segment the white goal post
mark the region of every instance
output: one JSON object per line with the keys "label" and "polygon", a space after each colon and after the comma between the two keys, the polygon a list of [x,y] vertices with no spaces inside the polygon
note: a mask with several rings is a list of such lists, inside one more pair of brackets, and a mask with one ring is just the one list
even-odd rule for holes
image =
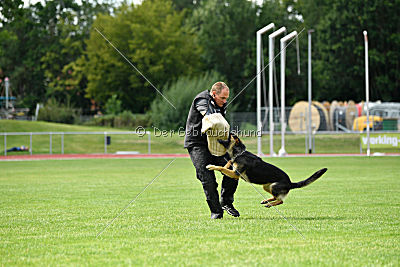
{"label": "white goal post", "polygon": [[[262,34],[274,28],[274,23],[271,23],[266,26],[258,31],[257,32],[257,96],[257,153],[259,156],[263,156],[262,149],[262,131],[261,108],[261,72],[265,70],[261,68],[261,56],[263,52],[262,49]],[[270,139],[270,155],[274,156],[276,155],[273,150],[273,131],[274,127],[273,120],[273,79],[274,57],[275,57],[274,50],[274,39],[281,34],[286,34],[286,27],[282,27],[269,35],[269,45],[268,49],[269,53],[268,63],[269,71],[269,90],[268,94],[269,102],[269,117]]]}
{"label": "white goal post", "polygon": [[262,136],[262,131],[261,110],[261,72],[265,70],[261,70],[261,66],[262,44],[262,34],[272,29],[275,27],[274,23],[271,23],[257,31],[256,35],[257,55],[257,60],[256,58],[257,64],[256,70],[257,78],[257,149],[258,147],[257,154],[262,157],[262,142],[261,144]]}

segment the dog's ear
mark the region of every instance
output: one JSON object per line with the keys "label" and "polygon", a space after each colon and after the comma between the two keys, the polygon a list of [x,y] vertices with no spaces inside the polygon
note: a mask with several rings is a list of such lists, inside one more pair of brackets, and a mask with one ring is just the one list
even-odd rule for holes
{"label": "dog's ear", "polygon": [[232,134],[232,136],[235,142],[235,144],[240,144],[240,139],[234,134]]}

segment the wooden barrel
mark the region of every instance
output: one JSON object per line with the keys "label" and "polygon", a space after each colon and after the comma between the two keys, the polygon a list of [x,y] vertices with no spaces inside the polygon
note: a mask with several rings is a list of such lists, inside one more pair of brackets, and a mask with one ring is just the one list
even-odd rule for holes
{"label": "wooden barrel", "polygon": [[320,115],[320,125],[318,130],[321,131],[327,131],[329,128],[329,117],[328,112],[325,107],[324,105],[317,101],[313,101],[312,103],[317,109]]}
{"label": "wooden barrel", "polygon": [[[295,104],[290,112],[288,123],[291,130],[291,131],[296,132],[303,131],[307,131],[308,127],[308,102],[304,101],[300,101]],[[320,113],[319,113],[317,108],[313,105],[312,104],[311,109],[312,129],[315,130],[315,129],[319,129],[320,125]]]}
{"label": "wooden barrel", "polygon": [[333,130],[335,129],[334,125],[333,116],[334,118],[334,113],[335,109],[339,106],[339,103],[335,100],[333,101],[332,101],[330,106],[329,115],[330,128]]}
{"label": "wooden barrel", "polygon": [[327,101],[323,101],[322,104],[324,106],[328,113],[329,113],[330,107],[330,103]]}
{"label": "wooden barrel", "polygon": [[322,104],[325,107],[326,111],[326,118],[327,122],[328,130],[332,130],[331,124],[330,113],[331,104],[327,101],[323,101]]}
{"label": "wooden barrel", "polygon": [[354,101],[352,101],[352,100],[348,102],[346,109],[346,115],[345,113],[346,121],[346,128],[350,130],[352,129],[353,123],[356,117],[357,119],[358,115],[358,110],[356,105]]}

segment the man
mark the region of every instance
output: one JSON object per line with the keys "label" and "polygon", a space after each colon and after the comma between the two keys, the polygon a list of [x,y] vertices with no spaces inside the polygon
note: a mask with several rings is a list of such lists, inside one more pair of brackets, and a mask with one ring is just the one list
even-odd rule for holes
{"label": "man", "polygon": [[13,147],[7,150],[7,152],[20,151],[28,151],[29,149],[29,147],[21,146],[19,147]]}
{"label": "man", "polygon": [[187,118],[185,139],[183,147],[187,148],[196,171],[196,175],[202,184],[206,199],[211,212],[211,219],[222,219],[224,210],[230,215],[236,217],[240,216],[239,212],[233,206],[234,197],[233,196],[236,190],[238,184],[237,180],[224,176],[222,182],[221,199],[220,203],[217,188],[218,186],[214,172],[206,169],[207,164],[212,164],[220,166],[224,166],[229,159],[229,155],[218,157],[211,154],[207,145],[207,135],[201,133],[202,123],[203,116],[219,112],[225,117],[226,102],[229,96],[229,88],[224,82],[217,82],[212,87],[210,91],[206,90],[198,94],[193,101]]}

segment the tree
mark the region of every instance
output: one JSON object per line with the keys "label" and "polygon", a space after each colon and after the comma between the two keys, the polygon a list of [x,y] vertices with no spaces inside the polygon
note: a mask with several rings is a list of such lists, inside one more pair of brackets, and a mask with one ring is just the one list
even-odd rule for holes
{"label": "tree", "polygon": [[369,59],[371,99],[386,101],[400,101],[400,75],[400,35],[398,31],[400,20],[399,14],[400,0],[390,1],[370,0],[366,1],[356,0],[349,1],[339,0],[332,1],[316,0],[303,0],[294,5],[304,18],[305,24],[316,29],[313,35],[313,89],[313,94],[317,99],[326,100],[347,100],[352,99],[358,102],[365,98],[365,71],[363,30],[368,30],[369,46]]}
{"label": "tree", "polygon": [[122,107],[121,109],[122,103],[121,101],[117,99],[117,95],[113,95],[112,97],[108,99],[105,105],[106,114],[118,115],[119,114],[122,112]]}
{"label": "tree", "polygon": [[[286,34],[290,34],[291,32],[296,30],[298,34],[297,40],[293,39],[286,43],[286,57],[285,80],[285,96],[287,105],[292,105],[296,102],[306,97],[307,81],[307,35],[305,27],[300,18],[294,11],[290,4],[278,1],[264,1],[259,13],[257,26],[257,30],[274,21],[276,31],[282,27],[286,27]],[[282,34],[275,39],[275,62],[274,83],[274,98],[273,100],[274,106],[280,106],[280,68],[281,60],[280,53],[281,51],[280,40],[283,36]],[[273,32],[269,32],[263,35],[263,45],[264,65],[267,66],[271,59],[268,58],[268,35]],[[299,41],[299,49],[301,69],[300,76],[297,72],[297,51],[296,42]],[[266,78],[265,84],[268,88],[268,84],[269,66],[263,71]],[[256,56],[254,54],[254,69],[256,68],[255,61]],[[269,104],[262,101],[265,106]],[[268,89],[266,89],[266,94],[268,94]]]}
{"label": "tree", "polygon": [[[183,25],[183,13],[174,11],[171,1],[148,0],[139,5],[123,5],[116,12],[114,16],[101,16],[96,20],[95,25],[132,63],[136,67],[158,88],[174,80],[181,75],[189,75],[197,72],[200,64],[199,55],[199,48],[195,45],[193,40],[194,36]],[[93,29],[87,44],[86,52],[88,57],[87,67],[88,79],[87,95],[103,103],[112,95],[116,94],[123,104],[123,109],[129,109],[135,112],[142,112],[148,109],[152,100],[158,95],[157,91],[137,72]]]}
{"label": "tree", "polygon": [[[210,0],[201,2],[199,7],[194,11],[192,19],[190,23],[198,35],[198,42],[203,48],[202,59],[205,61],[206,69],[213,69],[225,76],[227,79],[227,83],[231,90],[232,95],[239,92],[254,75],[254,71],[249,69],[249,60],[254,60],[253,48],[255,44],[256,14],[256,9],[254,4],[249,1],[241,0],[234,0],[224,1]],[[246,96],[247,91],[240,97]],[[246,105],[245,101],[241,102]]]}
{"label": "tree", "polygon": [[0,18],[0,22],[2,27],[7,26],[5,25],[10,24],[19,18],[24,16],[25,11],[23,7],[24,2],[21,0],[3,0],[0,4],[0,14],[1,14]]}
{"label": "tree", "polygon": [[[24,102],[23,106],[33,107],[40,98],[44,96],[43,79],[43,74],[40,69],[40,58],[44,52],[44,44],[43,40],[44,36],[44,31],[38,27],[35,20],[35,16],[29,9],[23,8],[23,1],[6,1],[2,3],[3,17],[1,21],[0,36],[0,64],[3,75],[9,77],[11,85],[14,95],[18,96],[19,103]],[[36,10],[40,4],[38,4],[31,8]]]}
{"label": "tree", "polygon": [[[223,1],[211,0],[201,2],[200,6],[195,10],[191,23],[198,34],[198,42],[204,48],[202,56],[206,64],[206,69],[215,69],[227,78],[227,83],[233,94],[238,94],[247,84],[248,86],[235,101],[240,111],[255,111],[256,89],[255,79],[251,82],[256,75],[256,31],[274,21],[277,27],[286,26],[289,32],[299,24],[296,18],[291,19],[288,14],[284,6],[278,1],[264,1],[263,6],[258,6],[250,1],[242,0],[227,0]],[[265,65],[268,65],[268,49],[267,51],[268,38],[264,36],[264,51]],[[288,61],[290,62],[297,57],[292,55],[295,51],[288,50]],[[288,83],[292,80],[294,75],[290,73],[287,77]],[[276,46],[279,47],[278,41]],[[277,63],[279,65],[279,57]]]}
{"label": "tree", "polygon": [[197,7],[198,7],[201,1],[202,0],[172,0],[174,7],[176,10],[181,11],[185,9],[186,9],[190,14],[192,10],[193,10]]}
{"label": "tree", "polygon": [[76,4],[73,0],[53,1],[46,1],[44,5],[40,2],[23,8],[23,1],[11,1],[7,0],[1,2],[0,33],[0,63],[2,75],[10,77],[11,86],[21,105],[32,108],[39,102],[43,103],[46,98],[56,98],[58,102],[69,103],[74,103],[78,106],[88,105],[88,101],[84,97],[83,90],[86,86],[84,77],[74,70],[81,70],[78,58],[82,56],[83,41],[88,34],[94,14],[101,10],[106,10],[110,6],[106,3],[100,4],[85,1],[82,5]]}
{"label": "tree", "polygon": [[210,71],[195,77],[182,76],[176,81],[170,84],[167,84],[163,89],[165,96],[169,99],[173,100],[175,109],[170,107],[160,95],[152,102],[151,109],[151,119],[155,128],[162,130],[170,129],[179,130],[184,130],[188,113],[193,100],[196,95],[202,91],[210,89],[213,84],[221,79],[221,75],[214,71]]}
{"label": "tree", "polygon": [[[71,1],[62,1],[62,7],[54,2],[48,2],[45,8],[51,10],[43,13],[57,14],[61,12],[56,22],[52,22],[54,25],[53,35],[49,37],[47,50],[45,55],[41,58],[42,68],[45,75],[46,97],[57,99],[59,102],[78,107],[83,107],[87,108],[89,105],[89,99],[85,98],[85,91],[87,84],[87,80],[83,72],[83,65],[84,59],[83,54],[85,46],[85,39],[89,38],[90,28],[94,19],[96,12],[109,13],[109,5],[106,3],[101,4],[86,2],[79,6]],[[51,15],[50,18],[55,20],[55,15]],[[58,9],[63,10],[58,12]]]}

